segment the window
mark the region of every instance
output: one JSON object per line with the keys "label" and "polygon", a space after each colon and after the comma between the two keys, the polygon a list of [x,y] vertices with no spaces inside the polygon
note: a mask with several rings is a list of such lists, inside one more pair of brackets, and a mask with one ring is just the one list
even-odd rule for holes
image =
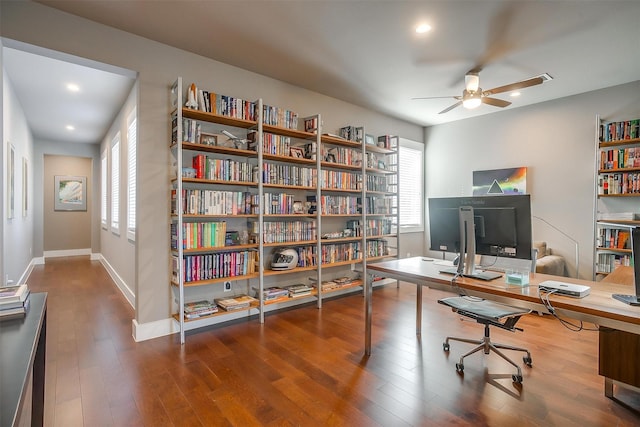
{"label": "window", "polygon": [[120,234],[119,211],[119,200],[120,160],[120,132],[118,132],[112,141],[111,152],[111,231],[115,234]]}
{"label": "window", "polygon": [[136,161],[137,139],[137,123],[136,110],[134,109],[129,116],[128,121],[127,133],[128,155],[128,174],[127,178],[128,192],[127,217],[127,238],[133,241],[135,240],[136,224]]}
{"label": "window", "polygon": [[399,185],[400,221],[400,232],[420,232],[424,231],[424,175],[423,171],[424,167],[424,144],[418,142],[400,138],[399,157]]}
{"label": "window", "polygon": [[108,220],[107,216],[108,208],[107,182],[107,150],[105,149],[101,156],[101,226],[106,230],[108,226]]}

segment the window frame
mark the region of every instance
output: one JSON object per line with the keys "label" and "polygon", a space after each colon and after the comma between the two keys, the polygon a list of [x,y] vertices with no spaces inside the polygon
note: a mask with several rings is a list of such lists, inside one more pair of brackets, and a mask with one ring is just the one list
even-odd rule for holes
{"label": "window frame", "polygon": [[[398,196],[398,204],[400,208],[399,215],[399,230],[401,234],[406,233],[425,232],[425,144],[404,138],[399,138],[398,157],[398,179],[399,183]],[[415,184],[404,186],[402,176],[403,171],[402,154],[403,149],[419,151],[421,160],[420,165],[420,171],[419,184],[417,194],[411,194],[412,201],[409,205],[414,205],[414,203],[419,203],[419,212],[418,216],[419,220],[417,224],[403,225],[402,219],[403,213],[402,207],[408,204],[402,203],[403,195],[403,188],[407,187],[412,189],[411,193],[415,193],[413,189],[417,188]],[[412,163],[412,167],[404,168],[407,171],[413,170],[414,166]],[[414,154],[410,158],[415,158],[419,157]]]}
{"label": "window frame", "polygon": [[111,165],[110,169],[111,173],[111,222],[110,220],[111,228],[111,232],[116,235],[120,235],[120,168],[120,147],[121,140],[120,131],[118,131],[112,140],[111,145]]}
{"label": "window frame", "polygon": [[105,148],[101,155],[101,208],[101,226],[103,230],[108,230],[109,220],[108,216],[109,212],[109,208],[108,179],[108,148]]}
{"label": "window frame", "polygon": [[138,132],[137,125],[137,110],[134,108],[129,115],[127,121],[127,222],[126,226],[127,238],[133,242],[136,238],[136,228],[137,182],[137,136]]}

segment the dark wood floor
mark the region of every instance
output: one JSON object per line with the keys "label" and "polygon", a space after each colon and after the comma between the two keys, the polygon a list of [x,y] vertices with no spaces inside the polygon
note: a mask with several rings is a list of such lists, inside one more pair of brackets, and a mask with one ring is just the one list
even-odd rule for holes
{"label": "dark wood floor", "polygon": [[[461,321],[449,309],[434,302],[442,293],[425,290],[422,341],[415,337],[415,286],[408,284],[377,289],[374,293],[374,322],[373,353],[370,358],[363,357],[363,299],[360,294],[327,301],[321,311],[311,306],[269,315],[264,325],[253,319],[189,334],[183,347],[175,335],[137,343],[131,337],[132,310],[98,262],[81,257],[55,259],[35,268],[28,281],[33,292],[48,291],[48,316],[45,426],[143,425],[148,426],[252,426],[322,426],[439,426],[444,425],[503,426],[526,425],[563,426],[639,426],[640,414],[603,396],[603,379],[597,373],[597,333],[589,332],[572,333],[550,318],[530,315],[520,321],[525,333],[492,332],[494,340],[528,347],[532,351],[533,368],[524,368],[524,384],[520,389],[511,383],[512,368],[496,356],[475,355],[466,360],[464,378],[455,373],[456,358],[470,346],[452,342],[450,356],[442,351],[442,341],[446,334],[481,338],[482,325]],[[640,400],[636,394],[624,392],[620,394],[638,408]]]}

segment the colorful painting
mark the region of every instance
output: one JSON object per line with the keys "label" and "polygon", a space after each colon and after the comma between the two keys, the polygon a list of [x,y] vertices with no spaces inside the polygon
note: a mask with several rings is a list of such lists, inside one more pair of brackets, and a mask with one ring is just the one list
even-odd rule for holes
{"label": "colorful painting", "polygon": [[527,167],[520,167],[518,168],[499,169],[493,170],[473,171],[473,195],[501,195],[506,194],[511,195],[526,194],[526,177]]}

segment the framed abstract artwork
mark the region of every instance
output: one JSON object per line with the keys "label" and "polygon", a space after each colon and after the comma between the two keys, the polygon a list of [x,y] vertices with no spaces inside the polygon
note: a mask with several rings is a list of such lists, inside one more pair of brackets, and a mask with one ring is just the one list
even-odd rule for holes
{"label": "framed abstract artwork", "polygon": [[78,176],[54,176],[54,211],[87,211],[86,177]]}

